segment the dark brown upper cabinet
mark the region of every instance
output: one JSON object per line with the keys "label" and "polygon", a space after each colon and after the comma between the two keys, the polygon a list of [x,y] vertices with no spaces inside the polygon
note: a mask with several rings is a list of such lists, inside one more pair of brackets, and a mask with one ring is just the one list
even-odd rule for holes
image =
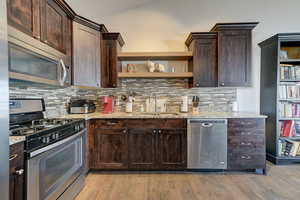
{"label": "dark brown upper cabinet", "polygon": [[217,54],[217,33],[209,32],[197,32],[191,33],[186,41],[186,44],[189,50],[193,52],[193,59],[189,61],[189,70],[193,72],[193,81],[192,83],[193,87],[216,87],[218,84],[218,77]]}
{"label": "dark brown upper cabinet", "polygon": [[37,39],[40,39],[40,0],[7,0],[7,4],[8,24],[11,26]]}
{"label": "dark brown upper cabinet", "polygon": [[121,63],[118,59],[118,53],[121,52],[121,49],[124,44],[124,40],[122,38],[120,33],[103,33],[102,36],[102,54],[101,58],[102,62],[101,67],[102,68],[101,73],[101,79],[102,87],[105,88],[116,88],[118,85],[118,74],[121,70]]}
{"label": "dark brown upper cabinet", "polygon": [[65,2],[61,0],[7,0],[8,20],[8,24],[12,27],[29,35],[34,38],[43,42],[59,51],[63,53],[67,56],[65,62],[69,67],[72,66],[72,19],[74,18],[75,14]]}
{"label": "dark brown upper cabinet", "polygon": [[258,23],[256,22],[252,22],[248,23],[219,23],[214,26],[211,31],[214,32],[218,32],[218,85],[222,87],[244,87],[251,86],[251,67],[252,45],[252,29],[255,28]]}
{"label": "dark brown upper cabinet", "polygon": [[69,32],[71,31],[70,28],[71,18],[70,20],[66,12],[59,6],[55,0],[41,0],[41,40],[45,43],[62,52],[65,53],[67,52],[67,46],[72,42],[72,38],[68,36],[70,36]]}
{"label": "dark brown upper cabinet", "polygon": [[100,87],[101,62],[101,56],[100,43],[101,35],[100,31],[85,25],[75,22],[73,24],[73,43],[74,47],[73,52],[73,85],[79,86]]}

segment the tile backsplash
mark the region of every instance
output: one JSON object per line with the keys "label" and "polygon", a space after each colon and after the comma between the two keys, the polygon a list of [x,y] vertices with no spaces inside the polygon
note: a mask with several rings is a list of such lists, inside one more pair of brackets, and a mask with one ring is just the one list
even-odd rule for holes
{"label": "tile backsplash", "polygon": [[114,88],[108,89],[104,88],[97,90],[77,89],[72,87],[60,89],[49,89],[42,87],[30,87],[10,86],[10,98],[44,98],[46,105],[46,113],[47,117],[55,117],[67,114],[66,113],[66,108],[68,101],[72,98],[83,98],[93,100],[95,100],[97,105],[97,111],[101,111],[101,96],[111,95],[118,97],[116,111],[121,112],[125,112],[125,102],[120,100],[120,95],[127,95],[130,90],[136,94],[133,106],[133,112],[141,112],[141,105],[144,105],[147,98],[155,96],[161,99],[165,99],[167,103],[167,112],[178,112],[180,107],[182,96],[189,96],[189,100],[193,96],[197,96],[200,98],[199,111],[209,111],[213,112],[218,111],[232,111],[232,103],[236,101],[236,88],[193,88],[191,89],[187,88],[188,84],[188,79],[120,79],[120,88]]}

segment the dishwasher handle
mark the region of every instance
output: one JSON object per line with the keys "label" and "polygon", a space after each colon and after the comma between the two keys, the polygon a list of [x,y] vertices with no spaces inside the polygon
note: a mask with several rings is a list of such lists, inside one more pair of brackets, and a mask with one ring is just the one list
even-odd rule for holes
{"label": "dishwasher handle", "polygon": [[209,128],[213,126],[213,123],[212,123],[204,122],[206,123],[202,123],[201,126],[205,128]]}

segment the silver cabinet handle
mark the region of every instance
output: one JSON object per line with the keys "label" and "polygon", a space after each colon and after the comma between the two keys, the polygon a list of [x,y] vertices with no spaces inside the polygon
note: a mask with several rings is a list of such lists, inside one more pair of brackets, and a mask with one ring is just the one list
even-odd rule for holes
{"label": "silver cabinet handle", "polygon": [[250,135],[252,133],[250,132],[241,132],[241,135]]}
{"label": "silver cabinet handle", "polygon": [[163,131],[159,130],[158,133],[161,133]]}
{"label": "silver cabinet handle", "polygon": [[62,59],[59,60],[61,61],[59,61],[62,67],[63,71],[63,76],[61,80],[60,85],[63,86],[66,80],[67,76],[67,70],[65,65]]}
{"label": "silver cabinet handle", "polygon": [[14,154],[9,157],[9,161],[11,161],[17,158],[18,156],[18,154]]}
{"label": "silver cabinet handle", "polygon": [[126,134],[127,132],[127,130],[123,130],[123,133]]}
{"label": "silver cabinet handle", "polygon": [[115,125],[119,123],[116,122],[107,122],[107,125]]}
{"label": "silver cabinet handle", "polygon": [[18,170],[14,173],[17,175],[22,175],[24,173],[24,169],[19,169],[21,170]]}
{"label": "silver cabinet handle", "polygon": [[251,142],[245,143],[247,142],[241,142],[241,145],[249,146],[253,144]]}
{"label": "silver cabinet handle", "polygon": [[251,159],[251,156],[247,155],[240,156],[242,157],[240,158],[244,159],[248,160]]}
{"label": "silver cabinet handle", "polygon": [[153,130],[153,133],[156,133],[156,130]]}

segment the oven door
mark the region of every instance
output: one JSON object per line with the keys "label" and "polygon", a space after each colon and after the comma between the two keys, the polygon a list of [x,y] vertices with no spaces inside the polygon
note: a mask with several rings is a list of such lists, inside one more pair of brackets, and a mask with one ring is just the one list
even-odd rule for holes
{"label": "oven door", "polygon": [[31,153],[30,157],[27,161],[27,200],[55,200],[83,173],[84,167],[84,144],[85,142],[84,135],[86,131],[85,130],[64,140],[63,140]]}

